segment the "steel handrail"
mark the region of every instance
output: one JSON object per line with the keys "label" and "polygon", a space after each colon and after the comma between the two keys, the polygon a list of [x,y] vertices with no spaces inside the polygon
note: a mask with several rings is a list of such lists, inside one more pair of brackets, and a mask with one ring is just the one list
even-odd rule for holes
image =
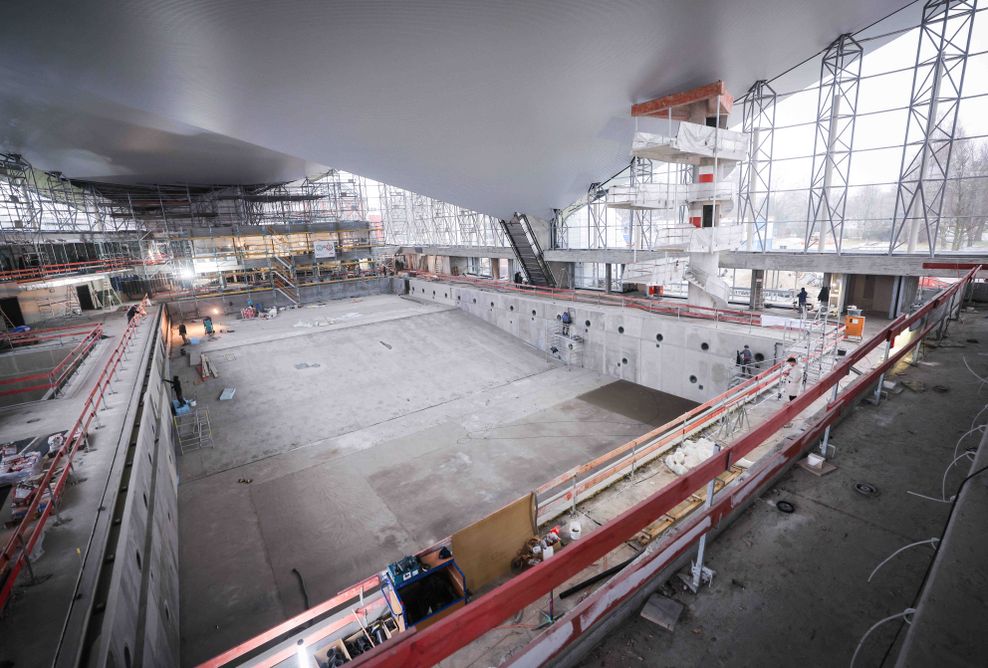
{"label": "steel handrail", "polygon": [[[18,576],[42,534],[46,523],[67,482],[74,456],[88,435],[88,427],[95,417],[103,398],[106,389],[120,365],[126,347],[132,339],[144,316],[137,314],[128,324],[85,402],[81,413],[68,432],[65,442],[52,459],[36,491],[24,517],[0,555],[0,612],[6,606]],[[45,491],[50,491],[50,499],[35,521],[35,516]],[[56,470],[64,460],[65,466],[52,487],[52,480]],[[146,296],[141,304],[146,307],[150,303]]]}
{"label": "steel handrail", "polygon": [[[50,389],[60,385],[70,371],[89,351],[102,335],[103,328],[101,322],[90,326],[91,328],[72,350],[67,353],[51,370],[38,372],[16,377],[0,379],[0,386],[21,383],[46,378],[48,383],[43,385],[0,391],[0,396],[8,395],[43,389]],[[61,373],[64,368],[66,373]]]}
{"label": "steel handrail", "polygon": [[651,313],[712,320],[751,326],[760,326],[761,319],[760,314],[736,309],[721,309],[684,303],[624,296],[585,290],[557,288],[544,286],[526,286],[510,283],[500,283],[491,279],[472,278],[465,276],[416,271],[408,273],[412,277],[456,283],[466,283],[482,288],[507,293],[541,296],[598,305],[633,308]]}

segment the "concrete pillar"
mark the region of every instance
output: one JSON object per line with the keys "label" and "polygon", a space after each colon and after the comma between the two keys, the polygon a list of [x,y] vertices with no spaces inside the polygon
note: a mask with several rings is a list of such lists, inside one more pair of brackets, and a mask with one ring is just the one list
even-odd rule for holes
{"label": "concrete pillar", "polygon": [[765,271],[761,269],[751,270],[750,299],[749,310],[760,310],[764,308],[764,279]]}
{"label": "concrete pillar", "polygon": [[611,293],[612,272],[610,263],[605,263],[605,293]]}

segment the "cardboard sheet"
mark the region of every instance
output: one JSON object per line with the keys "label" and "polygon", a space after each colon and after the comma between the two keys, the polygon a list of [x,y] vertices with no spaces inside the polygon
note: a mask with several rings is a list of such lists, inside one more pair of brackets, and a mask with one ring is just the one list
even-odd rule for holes
{"label": "cardboard sheet", "polygon": [[476,592],[485,585],[511,573],[511,562],[525,541],[536,534],[536,503],[534,493],[530,493],[451,536],[451,547],[454,559],[465,574],[467,586],[472,592]]}

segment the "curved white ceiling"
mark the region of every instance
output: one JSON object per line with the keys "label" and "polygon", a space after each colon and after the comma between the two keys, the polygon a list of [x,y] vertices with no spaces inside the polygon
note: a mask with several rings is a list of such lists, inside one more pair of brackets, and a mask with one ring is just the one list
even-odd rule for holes
{"label": "curved white ceiling", "polygon": [[521,210],[541,216],[576,199],[588,186],[627,163],[633,125],[630,104],[721,78],[739,95],[756,79],[771,77],[815,53],[841,33],[859,29],[903,6],[905,0],[446,0],[146,0],[56,1],[5,6],[0,49],[0,146],[22,153],[39,168],[61,171],[73,178],[122,182],[219,183],[276,181],[300,177],[322,163],[502,217]]}

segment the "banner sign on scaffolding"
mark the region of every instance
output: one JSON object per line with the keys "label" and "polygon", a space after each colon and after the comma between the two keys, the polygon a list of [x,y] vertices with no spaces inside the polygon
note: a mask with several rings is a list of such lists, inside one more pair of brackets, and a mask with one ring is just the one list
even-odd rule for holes
{"label": "banner sign on scaffolding", "polygon": [[317,240],[313,242],[314,251],[314,255],[316,259],[332,258],[336,258],[336,251],[335,242],[331,241],[321,241]]}

